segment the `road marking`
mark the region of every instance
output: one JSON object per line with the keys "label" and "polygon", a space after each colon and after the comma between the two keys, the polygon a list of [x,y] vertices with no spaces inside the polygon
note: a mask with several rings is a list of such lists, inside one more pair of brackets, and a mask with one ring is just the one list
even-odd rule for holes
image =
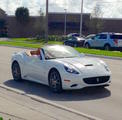
{"label": "road marking", "polygon": [[33,95],[26,94],[26,93],[19,90],[8,87],[2,84],[0,84],[0,87],[7,90],[18,94],[23,95],[32,99],[32,100],[36,100],[35,101],[43,103],[57,108],[67,111],[80,116],[86,118],[90,120],[102,120],[102,119],[89,115],[78,111],[71,108],[66,107],[62,105],[60,105],[50,101],[43,98],[37,97]]}

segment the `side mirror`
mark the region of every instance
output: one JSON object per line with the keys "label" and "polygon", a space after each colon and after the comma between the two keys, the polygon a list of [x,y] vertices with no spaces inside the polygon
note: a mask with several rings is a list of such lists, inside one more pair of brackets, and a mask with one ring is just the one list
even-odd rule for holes
{"label": "side mirror", "polygon": [[93,40],[95,40],[95,37],[90,38]]}

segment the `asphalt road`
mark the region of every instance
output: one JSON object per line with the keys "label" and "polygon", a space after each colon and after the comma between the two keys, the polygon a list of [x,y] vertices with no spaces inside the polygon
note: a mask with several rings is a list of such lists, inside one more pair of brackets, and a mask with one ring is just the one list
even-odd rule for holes
{"label": "asphalt road", "polygon": [[16,82],[12,80],[11,72],[10,67],[10,60],[12,53],[24,50],[24,49],[17,48],[5,47],[0,46],[0,83],[13,88],[23,91],[27,94],[32,94],[32,95],[47,99],[62,105],[75,109],[84,113],[98,117],[105,120],[122,120],[122,60],[103,59],[110,67],[110,68],[112,72],[112,83],[110,87],[104,89],[92,88],[86,88],[81,90],[75,91],[66,91],[61,94],[54,94],[50,92],[47,86],[41,85],[39,84],[26,81],[22,82]]}

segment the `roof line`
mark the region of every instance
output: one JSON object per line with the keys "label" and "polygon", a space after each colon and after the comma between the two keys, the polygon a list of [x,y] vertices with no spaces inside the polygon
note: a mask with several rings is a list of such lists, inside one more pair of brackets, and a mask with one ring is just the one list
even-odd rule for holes
{"label": "roof line", "polygon": [[[64,14],[66,12],[49,12],[49,14]],[[66,13],[69,14],[77,14],[75,15],[79,14],[78,15],[82,13],[69,12]],[[90,15],[90,13],[84,13],[82,14]]]}

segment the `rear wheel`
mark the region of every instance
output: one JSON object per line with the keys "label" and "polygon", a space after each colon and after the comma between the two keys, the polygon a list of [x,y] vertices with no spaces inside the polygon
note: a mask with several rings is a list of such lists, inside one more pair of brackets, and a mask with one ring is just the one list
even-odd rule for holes
{"label": "rear wheel", "polygon": [[21,72],[19,64],[16,62],[15,61],[12,65],[12,74],[15,81],[19,81],[22,80],[21,76]]}
{"label": "rear wheel", "polygon": [[111,49],[110,44],[109,46],[108,44],[104,46],[104,50],[110,51],[109,50]]}
{"label": "rear wheel", "polygon": [[77,46],[76,42],[73,46],[76,47],[77,47]]}
{"label": "rear wheel", "polygon": [[59,73],[56,69],[52,69],[49,74],[49,86],[52,92],[57,93],[61,93],[62,91],[62,85],[61,78]]}

